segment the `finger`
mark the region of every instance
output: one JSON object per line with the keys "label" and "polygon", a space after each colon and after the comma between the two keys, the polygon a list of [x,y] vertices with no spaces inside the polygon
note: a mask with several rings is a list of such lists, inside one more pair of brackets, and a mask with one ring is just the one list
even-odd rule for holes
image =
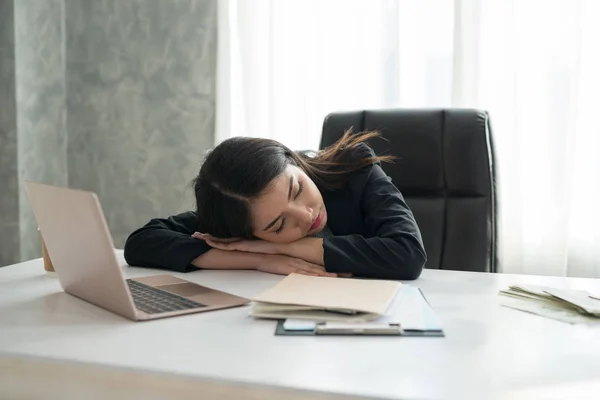
{"label": "finger", "polygon": [[321,265],[316,264],[300,259],[296,259],[296,266],[301,269],[306,269],[310,268],[322,271],[325,271],[325,267]]}
{"label": "finger", "polygon": [[215,242],[224,243],[231,243],[236,242],[242,240],[239,238],[218,238],[213,236],[209,234],[199,234],[199,238],[200,238],[206,241],[210,240]]}
{"label": "finger", "polygon": [[300,269],[298,270],[292,272],[295,273],[302,275],[311,276],[323,276],[317,273],[312,272]]}
{"label": "finger", "polygon": [[243,240],[240,238],[212,238],[215,240],[220,241],[226,243],[230,243],[237,242]]}
{"label": "finger", "polygon": [[206,243],[213,248],[219,249],[222,250],[226,250],[226,251],[230,250],[230,246],[227,243],[219,242],[209,239],[205,239]]}
{"label": "finger", "polygon": [[198,233],[198,237],[204,240],[209,240],[218,241],[217,238],[212,236],[212,235],[204,233]]}
{"label": "finger", "polygon": [[226,243],[211,240],[207,240],[207,243],[212,247],[213,247],[224,250],[230,250],[230,246]]}
{"label": "finger", "polygon": [[318,273],[323,274],[334,276],[337,276],[337,274],[326,271],[325,267],[321,265],[315,264],[305,261],[304,261],[303,265],[300,267],[304,269],[309,269],[313,271],[317,271]]}
{"label": "finger", "polygon": [[315,267],[310,266],[306,268],[303,269],[306,271],[314,273],[320,275],[318,276],[337,277],[337,274],[333,273],[329,273],[319,266],[313,266]]}
{"label": "finger", "polygon": [[206,241],[211,240],[216,242],[219,241],[218,239],[214,237],[209,234],[202,233],[198,232],[195,232],[192,236],[199,239]]}

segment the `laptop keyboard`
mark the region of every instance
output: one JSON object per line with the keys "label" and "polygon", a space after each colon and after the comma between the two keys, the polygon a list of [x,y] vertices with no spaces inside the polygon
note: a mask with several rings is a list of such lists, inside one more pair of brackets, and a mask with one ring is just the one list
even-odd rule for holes
{"label": "laptop keyboard", "polygon": [[196,302],[157,288],[129,279],[126,279],[135,304],[136,308],[149,314],[154,314],[175,311],[206,307],[206,305]]}

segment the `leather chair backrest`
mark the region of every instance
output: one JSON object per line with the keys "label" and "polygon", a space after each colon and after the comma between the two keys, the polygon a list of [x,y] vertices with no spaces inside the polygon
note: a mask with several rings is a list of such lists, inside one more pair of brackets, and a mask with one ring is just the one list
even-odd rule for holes
{"label": "leather chair backrest", "polygon": [[397,109],[331,113],[324,122],[320,148],[334,144],[349,127],[354,133],[366,130],[378,130],[386,140],[376,139],[369,143],[377,154],[390,154],[397,158],[394,163],[384,163],[382,167],[402,193],[413,212],[421,231],[428,258],[426,268],[436,269],[496,272],[497,225],[496,186],[493,143],[489,115],[486,111],[458,109],[416,110]]}

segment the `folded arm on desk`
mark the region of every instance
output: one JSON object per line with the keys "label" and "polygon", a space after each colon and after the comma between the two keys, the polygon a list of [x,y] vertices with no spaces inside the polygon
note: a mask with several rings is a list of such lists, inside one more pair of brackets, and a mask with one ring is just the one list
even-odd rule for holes
{"label": "folded arm on desk", "polygon": [[401,280],[413,280],[419,277],[427,259],[420,232],[414,216],[401,194],[377,163],[363,172],[367,175],[361,202],[362,211],[365,217],[366,231],[362,234],[336,236],[323,239],[324,264],[329,272],[346,272],[362,277]]}
{"label": "folded arm on desk", "polygon": [[232,252],[213,249],[205,241],[192,237],[196,229],[196,214],[192,212],[186,212],[167,218],[161,218],[153,219],[144,226],[133,232],[127,239],[124,250],[124,257],[128,264],[137,266],[153,268],[164,268],[179,272],[191,272],[202,268],[225,269],[254,269],[259,267],[259,255],[239,252]]}

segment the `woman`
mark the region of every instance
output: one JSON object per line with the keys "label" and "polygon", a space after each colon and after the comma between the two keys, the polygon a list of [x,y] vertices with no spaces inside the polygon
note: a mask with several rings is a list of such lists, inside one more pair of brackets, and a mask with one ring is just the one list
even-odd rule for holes
{"label": "woman", "polygon": [[336,144],[315,154],[296,153],[276,141],[266,139],[238,137],[226,140],[209,152],[194,183],[196,199],[196,212],[187,212],[164,219],[154,219],[130,235],[125,246],[125,258],[130,265],[164,268],[185,272],[201,269],[253,269],[278,274],[298,273],[321,276],[350,276],[389,279],[417,279],[427,261],[420,232],[412,213],[400,193],[378,164],[382,161],[389,161],[390,157],[378,157],[365,142],[378,134],[369,132],[353,135],[348,131]]}

